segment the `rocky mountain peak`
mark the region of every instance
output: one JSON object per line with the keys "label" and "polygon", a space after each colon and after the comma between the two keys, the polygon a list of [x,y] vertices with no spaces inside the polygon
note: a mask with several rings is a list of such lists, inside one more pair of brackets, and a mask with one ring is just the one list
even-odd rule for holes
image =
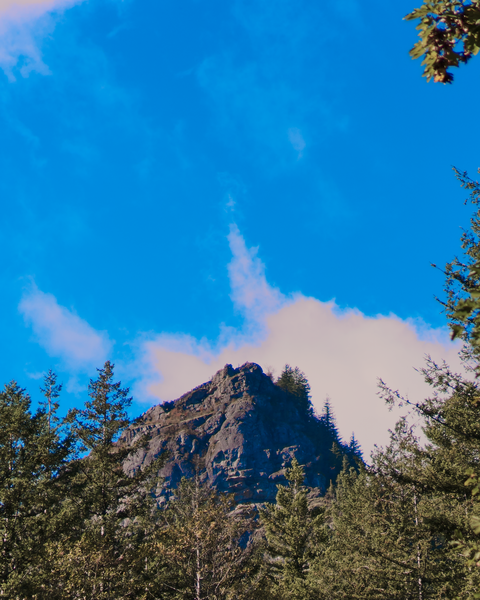
{"label": "rocky mountain peak", "polygon": [[147,450],[139,452],[124,465],[129,472],[149,463],[162,452],[168,451],[168,461],[160,473],[163,480],[157,491],[158,501],[162,504],[183,476],[192,476],[196,470],[202,480],[219,490],[234,493],[238,502],[258,502],[274,501],[278,483],[285,484],[285,470],[294,456],[305,466],[306,484],[323,492],[340,467],[338,457],[331,453],[332,441],[331,436],[320,420],[305,412],[297,402],[297,398],[281,389],[265,374],[260,366],[254,363],[247,363],[236,369],[228,364],[214,375],[211,380],[193,389],[176,400],[155,406],[144,413],[122,436],[122,441],[130,445],[141,435],[148,434],[150,438]]}

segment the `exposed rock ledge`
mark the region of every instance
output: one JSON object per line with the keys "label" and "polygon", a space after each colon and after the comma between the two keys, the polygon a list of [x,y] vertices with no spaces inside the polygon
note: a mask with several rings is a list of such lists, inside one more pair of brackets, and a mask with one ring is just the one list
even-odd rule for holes
{"label": "exposed rock ledge", "polygon": [[140,435],[147,433],[151,435],[148,450],[139,452],[126,463],[126,470],[130,472],[144,464],[148,464],[162,452],[167,451],[170,458],[159,474],[165,480],[157,490],[158,502],[162,503],[183,476],[192,476],[196,467],[202,479],[219,490],[234,493],[237,502],[255,502],[274,501],[278,483],[285,484],[284,470],[294,456],[305,466],[306,484],[323,492],[334,474],[331,459],[331,439],[319,421],[298,410],[295,398],[275,385],[258,364],[247,363],[236,369],[228,364],[207,382],[174,401],[155,406],[142,415],[122,436],[122,442],[131,443]]}

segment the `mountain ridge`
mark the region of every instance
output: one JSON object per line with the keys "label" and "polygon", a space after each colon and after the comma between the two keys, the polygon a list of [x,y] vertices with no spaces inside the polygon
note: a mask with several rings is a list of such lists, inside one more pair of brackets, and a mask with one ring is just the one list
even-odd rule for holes
{"label": "mountain ridge", "polygon": [[[294,456],[305,468],[305,483],[321,496],[341,468],[342,445],[320,419],[302,409],[296,397],[277,386],[258,364],[249,362],[235,369],[229,363],[209,380],[175,400],[154,406],[141,415],[122,435],[121,442],[131,445],[142,435],[150,436],[147,447],[138,451],[125,462],[125,470],[130,473],[148,464],[165,451],[168,455],[166,463],[159,473],[161,481],[156,490],[158,504],[164,503],[183,477],[191,477],[197,472],[201,480],[221,492],[234,493],[236,502],[274,502],[278,484],[286,484],[285,471]],[[337,442],[337,452],[332,452],[332,446]]]}

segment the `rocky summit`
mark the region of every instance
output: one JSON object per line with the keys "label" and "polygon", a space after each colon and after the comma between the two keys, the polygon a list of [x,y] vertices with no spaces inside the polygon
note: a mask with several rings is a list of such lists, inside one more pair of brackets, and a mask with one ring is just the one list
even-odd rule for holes
{"label": "rocky summit", "polygon": [[237,369],[228,364],[208,382],[201,385],[174,401],[155,406],[143,414],[122,436],[122,443],[132,444],[140,436],[147,434],[149,438],[148,446],[131,457],[124,466],[129,473],[150,462],[162,453],[168,452],[168,460],[159,474],[164,482],[157,488],[157,499],[160,504],[165,501],[183,476],[190,477],[197,471],[201,479],[219,491],[233,493],[237,502],[271,502],[275,500],[278,484],[286,484],[285,470],[294,456],[304,465],[307,485],[322,493],[339,470],[339,455],[332,452],[332,436],[322,422],[299,405],[296,397],[280,388],[255,363],[247,363]]}

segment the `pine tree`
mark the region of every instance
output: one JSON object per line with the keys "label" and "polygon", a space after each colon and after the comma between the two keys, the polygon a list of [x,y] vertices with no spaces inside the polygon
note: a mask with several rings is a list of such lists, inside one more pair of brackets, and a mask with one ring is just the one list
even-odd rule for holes
{"label": "pine tree", "polygon": [[286,473],[288,486],[279,485],[275,505],[269,504],[260,509],[260,521],[265,530],[267,544],[266,555],[273,588],[272,592],[274,596],[303,600],[311,597],[312,591],[309,585],[308,574],[312,563],[323,550],[327,538],[324,523],[322,510],[308,508],[307,490],[304,486],[304,470],[294,458]]}
{"label": "pine tree", "polygon": [[[398,392],[390,390],[384,382],[380,381],[381,394],[389,404],[408,405],[424,422],[424,430],[428,443],[423,450],[418,452],[417,463],[423,467],[409,476],[409,483],[421,484],[433,494],[449,505],[449,510],[438,510],[434,520],[446,540],[456,543],[456,558],[461,550],[470,557],[475,554],[478,543],[474,537],[477,508],[472,494],[478,472],[478,458],[480,450],[480,388],[478,382],[480,371],[480,306],[479,298],[480,280],[480,209],[477,209],[471,220],[471,228],[462,235],[463,257],[455,259],[446,265],[445,299],[440,301],[444,308],[452,331],[452,337],[463,340],[466,344],[460,354],[466,373],[462,374],[453,372],[446,363],[438,364],[429,358],[421,371],[426,381],[432,388],[433,395],[422,402],[413,403]],[[470,597],[473,589],[478,591],[480,584],[479,570],[470,570],[471,564],[465,564],[456,572],[465,575],[464,584],[459,597]],[[480,203],[480,185],[465,174],[454,170],[462,186],[469,191],[472,204],[477,207]],[[472,487],[465,486],[467,476],[467,483],[473,483]],[[477,375],[473,381],[469,372]]]}
{"label": "pine tree", "polygon": [[49,590],[51,596],[66,599],[94,598],[100,600],[120,600],[124,598],[136,598],[140,588],[145,590],[143,566],[138,563],[137,550],[145,540],[145,517],[150,516],[154,506],[150,491],[162,459],[130,476],[125,473],[123,465],[128,456],[138,451],[147,441],[143,439],[129,447],[119,442],[120,433],[131,423],[126,412],[131,402],[128,388],[122,388],[120,382],[114,382],[114,365],[107,361],[102,369],[98,369],[98,377],[89,383],[89,397],[84,409],[70,411],[69,418],[73,431],[80,443],[80,452],[85,455],[68,465],[72,475],[69,493],[62,504],[62,511],[71,528],[60,541],[49,546],[49,555],[54,575],[53,584]]}
{"label": "pine tree", "polygon": [[351,438],[348,447],[348,451],[350,455],[354,458],[358,459],[363,462],[363,453],[361,449],[361,445],[355,437],[354,432],[352,432]]}
{"label": "pine tree", "polygon": [[49,575],[44,568],[45,547],[59,535],[60,531],[57,515],[64,477],[62,472],[72,452],[72,440],[68,435],[64,435],[56,422],[55,413],[57,405],[53,405],[48,415],[42,408],[32,415],[30,396],[15,382],[10,382],[0,394],[0,595],[7,597],[31,597],[40,590],[45,579]]}
{"label": "pine tree", "polygon": [[51,429],[52,425],[58,423],[58,420],[55,415],[60,406],[57,400],[59,397],[63,386],[57,382],[57,375],[50,369],[44,378],[44,385],[40,389],[45,397],[45,401],[41,403],[41,405],[47,415],[49,428]]}
{"label": "pine tree", "polygon": [[340,444],[340,436],[337,425],[335,416],[330,398],[327,396],[325,400],[323,409],[319,419],[327,431],[331,438],[333,442]]}
{"label": "pine tree", "polygon": [[[452,598],[462,593],[465,571],[458,556],[453,554],[443,530],[443,516],[455,511],[459,507],[444,495],[434,493],[414,478],[415,473],[424,467],[417,462],[419,446],[411,430],[401,421],[397,426],[388,448],[373,455],[373,467],[359,472],[346,466],[338,479],[334,499],[328,512],[332,529],[332,540],[327,552],[315,565],[314,572],[320,594],[332,599],[363,598],[373,600],[388,598],[392,600]],[[462,516],[457,512],[457,521]]]}
{"label": "pine tree", "polygon": [[234,511],[235,504],[232,496],[218,493],[200,482],[198,474],[190,479],[183,478],[166,508],[158,513],[158,530],[153,548],[147,551],[152,561],[149,568],[157,572],[156,597],[189,600],[220,600],[257,598],[259,582],[254,576],[256,568],[253,553],[253,545],[249,535],[255,527],[250,510]]}
{"label": "pine tree", "polygon": [[318,424],[320,427],[318,434],[323,439],[325,444],[328,444],[326,458],[329,470],[329,472],[325,474],[330,481],[334,481],[337,475],[341,470],[344,457],[348,457],[350,466],[357,465],[357,461],[350,451],[348,445],[344,444],[340,436],[330,398],[327,395],[322,412],[318,420]]}
{"label": "pine tree", "polygon": [[[388,388],[384,382],[380,382],[382,396],[390,404],[396,403],[409,405],[424,421],[423,430],[428,442],[424,447],[416,450],[418,468],[401,473],[402,479],[406,484],[421,486],[438,499],[439,507],[431,521],[449,545],[457,542],[457,549],[454,554],[456,560],[460,551],[469,552],[468,548],[475,549],[474,531],[471,527],[471,520],[477,510],[471,488],[465,486],[466,479],[478,472],[478,458],[480,450],[480,390],[478,379],[472,380],[452,371],[446,364],[440,365],[429,359],[422,370],[425,380],[433,389],[433,396],[415,404]],[[456,574],[464,580],[458,594],[458,598],[469,598],[471,591],[480,585],[480,573],[469,570],[469,565],[465,563],[457,567]],[[464,353],[464,358],[468,359],[468,354]]]}
{"label": "pine tree", "polygon": [[300,410],[307,412],[308,416],[313,416],[313,408],[311,402],[310,386],[306,375],[298,367],[292,368],[290,365],[286,364],[281,374],[275,383],[278,386],[296,398],[296,402]]}

